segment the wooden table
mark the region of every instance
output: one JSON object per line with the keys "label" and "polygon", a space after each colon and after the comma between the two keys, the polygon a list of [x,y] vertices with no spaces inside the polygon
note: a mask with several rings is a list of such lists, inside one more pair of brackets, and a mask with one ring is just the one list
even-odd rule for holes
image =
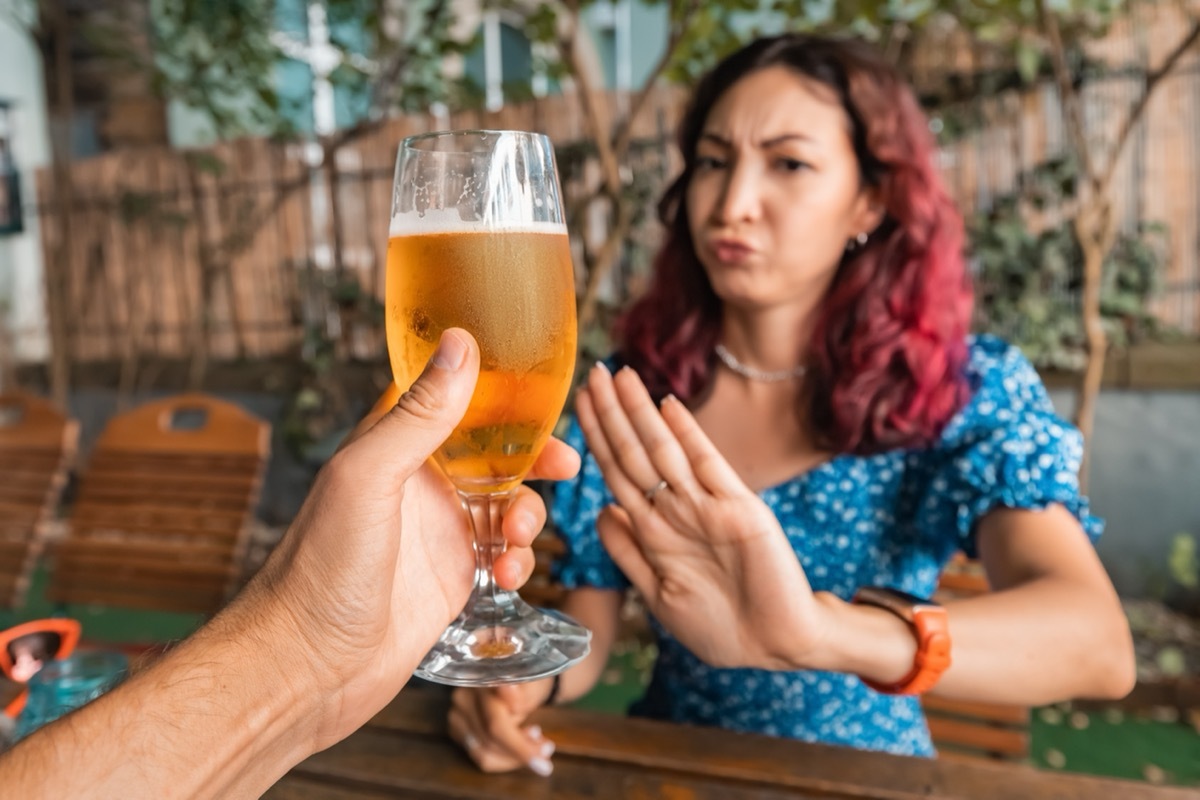
{"label": "wooden table", "polygon": [[561,800],[698,800],[832,798],[1015,800],[1200,800],[1200,791],[1041,771],[1030,768],[907,758],[704,728],[674,725],[569,709],[547,709],[535,717],[557,746],[554,775],[544,779],[529,772],[487,775],[477,770],[444,732],[448,694],[438,689],[410,687],[365,727],[342,742],[300,764],[264,796],[276,800],[361,800],[377,798]]}

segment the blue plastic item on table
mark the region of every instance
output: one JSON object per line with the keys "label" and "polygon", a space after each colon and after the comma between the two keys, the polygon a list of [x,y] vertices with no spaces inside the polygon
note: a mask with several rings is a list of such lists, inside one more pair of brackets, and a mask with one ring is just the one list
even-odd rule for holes
{"label": "blue plastic item on table", "polygon": [[98,697],[118,684],[126,675],[129,661],[123,653],[112,651],[87,651],[75,653],[66,659],[49,662],[28,681],[29,696],[25,707],[17,721],[16,739],[21,739],[30,733]]}

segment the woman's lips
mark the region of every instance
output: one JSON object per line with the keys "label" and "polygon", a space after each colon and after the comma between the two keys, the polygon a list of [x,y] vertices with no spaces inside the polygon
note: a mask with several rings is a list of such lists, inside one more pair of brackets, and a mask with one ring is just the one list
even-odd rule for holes
{"label": "woman's lips", "polygon": [[743,261],[755,253],[752,247],[743,242],[732,240],[715,240],[710,245],[710,249],[718,261],[731,264]]}

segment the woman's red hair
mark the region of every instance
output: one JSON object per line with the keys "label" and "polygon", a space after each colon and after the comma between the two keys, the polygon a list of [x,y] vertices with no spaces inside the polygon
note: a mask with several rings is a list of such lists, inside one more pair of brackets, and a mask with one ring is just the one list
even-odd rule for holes
{"label": "woman's red hair", "polygon": [[666,242],[656,257],[650,289],[620,319],[617,328],[621,359],[638,372],[656,398],[672,393],[686,401],[708,386],[715,366],[714,351],[721,323],[721,306],[694,251],[687,220],[686,189],[694,168],[697,143],[710,109],[721,95],[744,76],[767,67],[782,66],[834,90],[848,117],[863,184],[875,188],[886,215],[865,246],[847,251],[822,304],[810,346],[803,415],[819,446],[841,453],[862,454],[931,444],[968,397],[964,370],[972,294],[962,255],[962,221],[944,188],[934,165],[935,146],[926,119],[909,88],[872,48],[858,41],[791,34],[758,40],[724,60],[698,84],[678,134],[685,167],[658,203],[659,218],[667,228]]}

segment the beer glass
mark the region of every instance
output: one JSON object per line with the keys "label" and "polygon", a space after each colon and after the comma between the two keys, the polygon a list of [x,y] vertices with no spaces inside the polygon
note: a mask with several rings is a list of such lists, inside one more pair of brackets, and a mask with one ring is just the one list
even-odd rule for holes
{"label": "beer glass", "polygon": [[415,671],[419,677],[453,686],[481,686],[525,681],[553,675],[587,655],[591,632],[563,614],[532,608],[515,593],[500,589],[493,580],[493,562],[504,548],[500,517],[547,441],[566,401],[577,351],[573,269],[552,148],[545,135],[512,131],[452,131],[410,137],[400,144],[395,174],[387,260],[386,313],[388,349],[396,383],[404,391],[418,378],[446,327],[469,330],[479,344],[482,368],[466,415],[433,458],[456,488],[474,529],[476,558],[475,585],[467,605]]}

